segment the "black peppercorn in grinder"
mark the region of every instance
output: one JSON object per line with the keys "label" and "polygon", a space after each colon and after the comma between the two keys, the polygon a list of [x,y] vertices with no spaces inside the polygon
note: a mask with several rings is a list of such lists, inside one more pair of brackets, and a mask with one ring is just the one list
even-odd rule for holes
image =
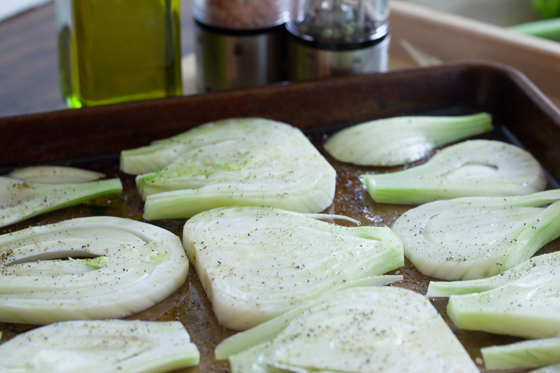
{"label": "black peppercorn in grinder", "polygon": [[389,16],[388,0],[292,0],[290,12],[290,20],[286,25],[289,35],[289,80],[305,80],[333,76],[387,71],[390,36],[388,16]]}

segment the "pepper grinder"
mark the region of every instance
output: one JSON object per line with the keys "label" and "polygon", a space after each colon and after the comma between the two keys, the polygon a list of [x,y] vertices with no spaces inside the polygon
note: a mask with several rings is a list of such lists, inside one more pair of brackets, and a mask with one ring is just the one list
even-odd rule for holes
{"label": "pepper grinder", "polygon": [[289,35],[289,80],[304,80],[351,74],[355,74],[386,71],[388,67],[388,59],[390,38],[388,17],[389,13],[388,0],[293,0],[290,18],[286,25]]}
{"label": "pepper grinder", "polygon": [[284,25],[288,18],[288,4],[290,0],[193,0],[193,15],[195,22],[195,47],[197,74],[197,88],[200,92],[264,85],[287,80],[287,71],[285,37],[286,33]]}

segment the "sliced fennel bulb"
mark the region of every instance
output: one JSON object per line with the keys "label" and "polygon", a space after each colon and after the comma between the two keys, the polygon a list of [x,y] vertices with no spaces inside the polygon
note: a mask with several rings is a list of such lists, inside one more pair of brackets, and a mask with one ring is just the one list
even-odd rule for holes
{"label": "sliced fennel bulb", "polygon": [[190,217],[200,212],[223,206],[271,206],[301,212],[320,212],[331,204],[334,196],[336,172],[299,129],[280,122],[256,118],[244,118],[208,123],[166,140],[159,141],[150,146],[122,152],[121,167],[127,173],[148,173],[137,177],[137,186],[142,196],[146,200],[144,217],[149,220],[153,219]]}
{"label": "sliced fennel bulb", "polygon": [[482,348],[481,351],[485,364],[485,369],[504,369],[527,368],[540,367],[560,363],[560,338],[549,338],[545,339],[524,341],[506,345]]}
{"label": "sliced fennel bulb", "polygon": [[359,287],[324,294],[311,301],[280,330],[274,337],[263,343],[255,344],[253,338],[243,338],[245,334],[257,334],[258,329],[265,330],[268,323],[275,323],[277,319],[285,319],[284,315],[234,336],[218,345],[216,352],[223,351],[223,346],[230,344],[234,339],[243,350],[223,357],[229,357],[233,373],[274,372],[432,372],[479,372],[472,360],[427,298],[410,290],[394,287]]}
{"label": "sliced fennel bulb", "polygon": [[518,282],[522,288],[533,282],[525,280],[528,279],[537,278],[542,275],[546,275],[547,272],[553,273],[560,264],[560,253],[552,253],[536,256],[500,274],[488,278],[460,281],[451,281],[447,282],[441,281],[431,281],[427,291],[427,296],[432,297],[448,297],[454,295],[464,295],[478,293],[482,293],[491,290],[500,288]]}
{"label": "sliced fennel bulb", "polygon": [[77,168],[62,166],[33,166],[14,170],[6,176],[16,179],[33,182],[42,183],[53,183],[55,184],[89,182],[94,181],[106,176],[102,173]]}
{"label": "sliced fennel bulb", "polygon": [[79,204],[104,195],[120,193],[122,190],[122,184],[118,178],[98,181],[56,184],[48,183],[39,183],[15,179],[7,177],[0,177],[0,226],[7,226],[44,213]]}
{"label": "sliced fennel bulb", "polygon": [[452,282],[448,283],[431,282],[427,291],[427,296],[450,296],[448,304],[447,313],[456,326],[462,329],[483,331],[529,338],[546,338],[560,336],[560,297],[558,297],[560,286],[560,253],[553,253],[535,257],[501,274],[485,279]]}
{"label": "sliced fennel bulb", "polygon": [[373,200],[379,203],[410,204],[420,204],[436,200],[473,196],[505,196],[531,194],[545,189],[547,181],[541,166],[531,154],[513,145],[491,140],[472,140],[453,145],[443,149],[424,164],[401,171],[384,174],[369,174],[363,175],[366,187]]}
{"label": "sliced fennel bulb", "polygon": [[[317,220],[321,215],[308,215],[269,208],[245,207],[241,208],[221,208],[198,214],[185,223],[183,242],[187,253],[213,306],[214,311],[220,324],[234,330],[244,330],[270,319],[299,305],[308,298],[338,287],[349,287],[371,278],[377,283],[385,284],[397,280],[392,275],[378,280],[374,278],[404,265],[404,258],[401,241],[389,228],[367,227],[343,227]],[[329,214],[323,218],[333,218]]]}
{"label": "sliced fennel bulb", "polygon": [[104,321],[70,321],[57,323],[35,329],[19,335],[0,346],[0,371],[7,373],[14,372],[41,373],[78,372],[82,373],[91,372],[124,372],[133,373],[163,372],[197,365],[201,357],[196,346],[191,341],[188,333],[180,322],[161,322],[106,320]]}
{"label": "sliced fennel bulb", "polygon": [[[43,324],[66,320],[120,318],[142,311],[158,303],[173,293],[186,281],[189,263],[179,238],[175,235],[161,228],[132,220],[112,217],[91,217],[75,219],[41,227],[34,227],[0,236],[0,322]],[[60,260],[67,258],[87,257],[103,258],[93,265],[81,260]]]}
{"label": "sliced fennel bulb", "polygon": [[[427,203],[408,211],[396,220],[391,229],[403,240],[405,256],[425,275],[445,280],[473,279],[488,277],[502,272],[528,259],[543,246],[560,235],[560,190],[550,190],[529,195],[514,197],[471,197]],[[547,207],[538,207],[549,203],[553,203]]]}
{"label": "sliced fennel bulb", "polygon": [[531,371],[531,373],[560,373],[560,364],[554,364],[556,365],[552,365],[544,367],[537,369]]}
{"label": "sliced fennel bulb", "polygon": [[401,165],[421,159],[436,147],[494,130],[488,113],[479,113],[474,115],[456,116],[406,116],[375,120],[346,128],[336,133],[328,139],[324,146],[326,151],[337,160],[359,165],[382,166],[392,166]]}

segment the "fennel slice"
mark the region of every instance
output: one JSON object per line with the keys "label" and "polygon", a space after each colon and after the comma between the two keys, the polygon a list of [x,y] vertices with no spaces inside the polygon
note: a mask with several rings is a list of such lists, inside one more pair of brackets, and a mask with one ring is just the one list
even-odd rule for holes
{"label": "fennel slice", "polygon": [[437,200],[474,196],[508,196],[529,194],[544,190],[547,182],[543,169],[532,155],[519,147],[498,141],[486,140],[471,140],[447,147],[436,154],[424,164],[401,171],[383,174],[363,174],[364,181],[369,194],[377,203],[410,204],[420,204]]}
{"label": "fennel slice", "polygon": [[20,222],[29,218],[52,211],[79,204],[104,195],[114,194],[122,192],[122,184],[119,178],[88,182],[53,184],[48,184],[25,181],[4,177],[0,177],[0,227]]}
{"label": "fennel slice", "polygon": [[[493,276],[517,265],[528,259],[543,246],[560,235],[560,190],[550,190],[529,195],[514,197],[469,197],[428,203],[409,210],[396,220],[391,229],[403,240],[405,256],[425,275],[446,280],[473,279]],[[536,206],[553,203],[545,208]]]}
{"label": "fennel slice", "polygon": [[537,369],[531,371],[531,373],[560,373],[560,364],[556,364],[552,365],[544,367]]}
{"label": "fennel slice", "polygon": [[533,368],[556,364],[560,364],[560,338],[547,338],[545,339],[532,340],[519,342],[507,345],[486,347],[481,349],[486,369],[490,370],[499,369]]}
{"label": "fennel slice", "polygon": [[[136,175],[146,174],[158,171],[173,163],[183,155],[189,152],[201,152],[212,157],[212,150],[217,149],[216,145],[220,144],[219,148],[236,143],[243,145],[245,141],[253,142],[253,138],[266,136],[266,132],[275,127],[289,126],[282,123],[259,118],[239,118],[237,119],[229,119],[206,123],[169,138],[157,140],[150,145],[134,149],[125,150],[121,152],[120,167],[124,173]],[[280,129],[277,135],[284,138],[291,136],[287,132]],[[205,165],[203,161],[197,165]]]}
{"label": "fennel slice", "polygon": [[102,173],[92,171],[78,168],[62,166],[33,166],[31,167],[22,168],[11,171],[7,176],[11,178],[30,182],[55,184],[88,182],[95,181],[106,176]]}
{"label": "fennel slice", "polygon": [[409,116],[380,119],[352,126],[337,132],[327,140],[324,146],[326,151],[337,160],[358,165],[379,166],[392,166],[401,165],[419,160],[425,156],[432,150],[439,146],[444,145],[473,136],[482,134],[493,130],[490,114],[485,113],[460,116]]}
{"label": "fennel slice", "polygon": [[314,305],[318,299],[322,299],[326,297],[328,293],[332,293],[347,289],[370,286],[383,286],[404,280],[402,275],[382,275],[369,277],[352,282],[346,282],[326,292],[314,297],[308,299],[298,307],[290,309],[281,315],[230,337],[218,344],[215,349],[215,358],[218,360],[223,360],[248,348],[268,341],[277,335],[295,318],[300,314]]}
{"label": "fennel slice", "polygon": [[560,297],[558,296],[560,287],[560,253],[552,253],[535,257],[523,263],[516,267],[490,278],[442,284],[435,282],[429,283],[428,296],[450,295],[447,313],[458,328],[469,330],[478,330],[492,333],[510,335],[526,338],[547,338],[560,336]]}
{"label": "fennel slice", "polygon": [[243,118],[207,123],[168,140],[158,142],[151,148],[123,152],[121,159],[123,169],[136,158],[136,153],[142,153],[137,157],[160,160],[159,155],[163,151],[173,153],[173,160],[165,158],[168,163],[155,171],[137,176],[136,184],[142,198],[146,199],[144,219],[154,219],[190,217],[205,210],[225,206],[268,206],[301,212],[321,212],[333,202],[337,174],[333,168],[299,129],[283,123],[257,118]]}
{"label": "fennel slice", "polygon": [[29,373],[36,372],[44,373],[69,372],[163,372],[198,365],[200,358],[199,350],[191,341],[188,333],[180,322],[164,322],[105,320],[103,321],[70,321],[57,323],[35,329],[19,335],[0,346],[0,371],[7,372],[24,371]]}
{"label": "fennel slice", "polygon": [[316,220],[317,214],[311,216],[277,209],[257,207],[241,207],[237,208],[220,208],[201,213],[188,220],[183,229],[183,245],[213,306],[214,311],[220,324],[234,330],[243,330],[256,325],[298,306],[307,299],[334,288],[370,277],[381,275],[404,265],[404,259],[401,240],[387,227],[343,227]]}
{"label": "fennel slice", "polygon": [[506,271],[491,277],[481,279],[457,281],[431,281],[428,287],[426,296],[433,297],[448,297],[454,295],[461,295],[477,293],[481,293],[506,286],[520,281],[521,285],[525,283],[525,279],[537,278],[547,272],[554,272],[560,265],[560,253],[556,252],[536,256]]}
{"label": "fennel slice", "polygon": [[[30,228],[0,236],[0,322],[10,322],[36,324],[46,324],[65,320],[119,318],[142,311],[157,304],[177,290],[186,280],[189,264],[179,237],[161,228],[132,220],[112,217],[90,217],[70,220],[44,226]],[[64,260],[78,257],[102,258],[93,267],[82,261]]]}
{"label": "fennel slice", "polygon": [[277,336],[265,343],[256,345],[229,357],[233,373],[274,372],[308,372],[312,371],[351,372],[405,371],[410,372],[479,372],[467,353],[426,297],[409,290],[393,287],[358,287],[322,295],[290,322]]}

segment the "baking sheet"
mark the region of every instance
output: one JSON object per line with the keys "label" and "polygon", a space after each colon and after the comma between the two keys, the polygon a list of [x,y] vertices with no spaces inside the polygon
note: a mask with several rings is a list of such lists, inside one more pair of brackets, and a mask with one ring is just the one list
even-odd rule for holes
{"label": "baking sheet", "polygon": [[[30,226],[47,224],[71,218],[96,215],[118,216],[141,220],[143,203],[135,189],[134,178],[119,171],[119,154],[121,150],[149,144],[153,140],[165,138],[206,122],[223,118],[256,116],[279,120],[300,127],[337,170],[337,189],[334,202],[325,212],[351,216],[365,224],[379,226],[389,225],[412,206],[385,205],[374,203],[366,192],[359,177],[363,173],[394,171],[400,168],[359,167],[337,162],[324,153],[322,145],[328,135],[340,128],[372,119],[402,115],[456,115],[485,111],[491,114],[497,129],[493,133],[479,137],[505,141],[519,145],[532,152],[549,174],[549,188],[556,188],[560,175],[560,113],[525,77],[515,70],[496,64],[450,64],[436,67],[267,87],[129,104],[0,119],[1,145],[0,171],[33,164],[58,164],[76,166],[106,173],[108,177],[121,177],[125,191],[120,195],[99,198],[89,203],[49,213],[0,230],[2,234]],[[150,320],[181,320],[202,353],[200,367],[179,370],[181,372],[228,372],[227,362],[216,362],[213,358],[213,346],[234,333],[218,325],[192,265],[187,283],[173,295],[156,307],[128,318]],[[480,348],[488,345],[511,343],[521,339],[478,332],[459,331],[445,315],[446,298],[435,298],[431,300],[475,361],[481,368]],[[405,266],[394,272],[404,275],[405,280],[399,285],[425,294],[430,279],[422,275],[407,261]],[[0,343],[36,326],[0,323],[0,329],[4,334]],[[167,229],[180,236],[186,219],[170,219],[149,222]],[[560,240],[555,240],[538,253],[560,250]]]}

